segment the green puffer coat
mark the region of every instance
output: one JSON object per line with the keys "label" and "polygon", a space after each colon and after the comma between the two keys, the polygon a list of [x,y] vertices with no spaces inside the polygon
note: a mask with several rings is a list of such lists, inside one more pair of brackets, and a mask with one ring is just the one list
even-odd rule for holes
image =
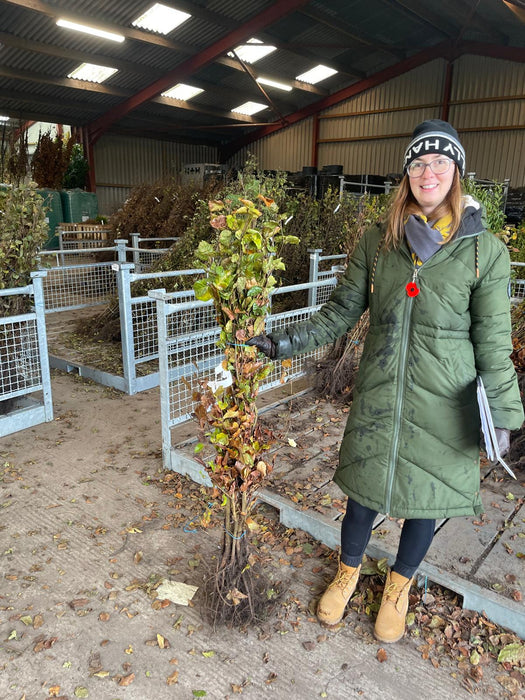
{"label": "green puffer coat", "polygon": [[518,430],[523,422],[523,410],[515,371],[509,356],[512,351],[509,294],[509,255],[503,243],[482,227],[480,212],[468,208],[456,238],[444,246],[418,269],[417,283],[421,293],[410,298],[405,287],[413,278],[414,266],[406,241],[398,250],[386,251],[381,247],[373,276],[372,271],[383,233],[380,227],[371,228],[361,239],[343,277],[327,303],[307,321],[270,333],[279,358],[286,358],[332,342],[353,327],[368,306],[370,310],[370,328],[365,341],[352,404],[340,451],[339,466],[333,478],[343,491],[359,503],[382,513],[401,518],[437,518],[478,514],[484,510],[480,498],[479,454],[480,450],[480,420],[476,394],[476,374],[482,376],[496,427]]}

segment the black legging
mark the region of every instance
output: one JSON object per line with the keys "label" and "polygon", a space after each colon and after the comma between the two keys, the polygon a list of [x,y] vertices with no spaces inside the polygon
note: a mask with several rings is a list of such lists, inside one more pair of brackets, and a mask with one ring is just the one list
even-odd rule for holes
{"label": "black legging", "polygon": [[[348,497],[346,513],[342,522],[341,537],[341,561],[348,566],[356,567],[361,563],[363,555],[371,535],[372,528],[377,512],[359,504]],[[406,519],[403,525],[396,560],[393,566],[392,570],[408,578],[412,577],[421,563],[429,548],[433,538],[435,526],[435,519]]]}

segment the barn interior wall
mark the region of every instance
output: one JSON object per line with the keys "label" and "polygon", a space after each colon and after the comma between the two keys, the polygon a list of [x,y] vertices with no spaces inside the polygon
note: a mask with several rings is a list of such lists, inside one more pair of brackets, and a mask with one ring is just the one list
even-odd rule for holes
{"label": "barn interior wall", "polygon": [[[399,173],[403,150],[414,125],[425,119],[441,117],[447,66],[446,60],[438,59],[342,102],[319,114],[319,141],[317,145],[317,166],[340,164],[347,174],[370,174],[384,176]],[[467,153],[467,170],[482,178],[499,180],[510,179],[511,187],[525,187],[525,66],[519,63],[468,55],[454,61],[449,113],[449,119],[458,129]],[[96,182],[100,213],[110,214],[120,207],[134,186],[179,173],[184,165],[190,163],[216,163],[219,159],[218,150],[212,147],[107,134],[95,145]],[[237,152],[227,165],[241,168],[251,153],[261,168],[294,172],[313,164],[314,118],[306,119],[255,142]]]}
{"label": "barn interior wall", "polygon": [[152,183],[166,177],[178,175],[185,164],[198,163],[218,163],[218,153],[216,148],[205,146],[122,136],[108,134],[102,137],[95,146],[94,152],[96,185],[99,213],[109,215],[115,212],[125,201],[133,187],[143,183]]}
{"label": "barn interior wall", "polygon": [[[342,102],[320,113],[320,120],[317,167],[339,163],[347,174],[370,174],[383,176],[399,173],[403,151],[414,126],[425,119],[441,118],[447,66],[446,60],[438,59]],[[448,120],[458,129],[467,153],[467,170],[481,178],[501,180],[509,177],[512,187],[525,187],[525,65],[518,63],[470,55],[454,61]],[[249,153],[254,153],[261,168],[296,171],[312,164],[313,119],[309,118],[251,144],[237,153],[231,163],[239,167]],[[474,99],[484,101],[474,104],[461,102]]]}

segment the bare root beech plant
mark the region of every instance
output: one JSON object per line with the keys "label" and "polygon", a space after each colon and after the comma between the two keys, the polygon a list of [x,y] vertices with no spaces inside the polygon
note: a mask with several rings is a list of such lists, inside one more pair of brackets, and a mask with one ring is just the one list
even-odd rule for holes
{"label": "bare root beech plant", "polygon": [[[205,434],[216,450],[214,459],[203,463],[215,488],[221,493],[224,512],[224,530],[221,555],[208,592],[209,611],[214,622],[227,622],[232,625],[241,625],[259,618],[269,597],[264,577],[254,569],[255,557],[250,553],[249,532],[255,525],[252,515],[257,491],[272,468],[271,461],[265,456],[272,443],[272,434],[258,423],[256,399],[261,381],[269,375],[274,366],[254,347],[246,344],[249,339],[264,332],[272,292],[276,286],[275,271],[284,269],[284,264],[277,251],[284,244],[298,242],[296,237],[283,235],[281,225],[283,218],[273,200],[259,195],[261,210],[250,200],[236,198],[210,202],[211,225],[216,231],[216,238],[213,242],[201,241],[196,254],[199,262],[206,271],[206,278],[196,282],[194,288],[197,299],[204,301],[213,300],[221,330],[218,345],[224,352],[222,368],[231,384],[213,390],[207,380],[201,381],[199,391],[194,393],[195,413]],[[204,445],[198,444],[196,452],[200,451]]]}

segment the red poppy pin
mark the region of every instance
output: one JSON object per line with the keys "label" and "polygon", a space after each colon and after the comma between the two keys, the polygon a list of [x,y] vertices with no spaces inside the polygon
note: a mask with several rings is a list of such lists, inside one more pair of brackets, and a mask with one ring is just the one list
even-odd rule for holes
{"label": "red poppy pin", "polygon": [[411,281],[406,286],[406,291],[408,296],[410,297],[414,297],[418,295],[420,291],[420,290],[415,282]]}

